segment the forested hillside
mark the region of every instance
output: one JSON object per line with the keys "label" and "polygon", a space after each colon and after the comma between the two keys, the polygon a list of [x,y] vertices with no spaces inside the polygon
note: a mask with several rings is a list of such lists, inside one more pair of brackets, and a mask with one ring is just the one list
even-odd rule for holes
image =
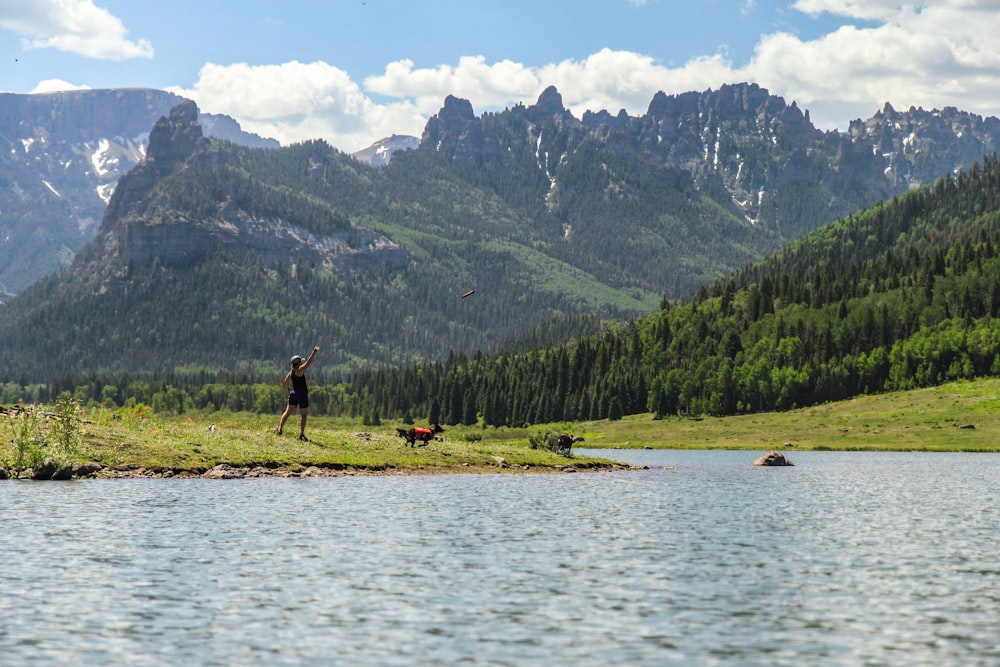
{"label": "forested hillside", "polygon": [[[542,225],[485,188],[474,188],[448,174],[440,157],[413,155],[426,162],[409,169],[368,167],[318,141],[272,150],[246,148],[204,138],[196,124],[197,108],[181,106],[150,133],[149,159],[120,180],[96,239],[78,254],[69,270],[41,281],[0,308],[0,362],[6,381],[47,383],[63,375],[107,378],[125,373],[143,377],[211,377],[236,372],[258,377],[280,373],[292,353],[319,343],[323,348],[322,367],[329,371],[441,358],[449,351],[492,350],[536,327],[580,333],[593,330],[595,318],[623,319],[653,310],[661,298],[647,288],[622,289],[551,255],[548,247],[563,241],[558,225]],[[474,288],[473,298],[459,298]]]}
{"label": "forested hillside", "polygon": [[[916,175],[949,165],[992,138],[996,124],[953,111],[937,114],[887,112],[846,134],[819,132],[801,110],[746,83],[700,94],[657,95],[642,118],[597,113],[574,119],[551,88],[534,104],[476,116],[468,102],[451,98],[428,124],[417,149],[397,152],[388,166],[376,169],[317,141],[276,149],[248,148],[203,136],[196,105],[184,101],[151,129],[145,160],[118,181],[95,239],[78,253],[69,269],[32,286],[0,308],[0,380],[14,384],[81,385],[88,398],[141,381],[191,388],[225,378],[279,378],[290,355],[318,344],[324,349],[316,373],[330,380],[358,370],[386,376],[379,386],[346,389],[337,402],[390,414],[430,412],[435,400],[452,420],[461,396],[463,419],[482,414],[491,425],[571,415],[609,415],[651,408],[657,412],[727,412],[803,403],[883,385],[877,372],[901,340],[918,335],[914,322],[938,326],[937,313],[954,313],[953,297],[940,295],[955,268],[933,256],[947,257],[962,225],[988,229],[988,201],[950,212],[944,195],[992,173],[993,163],[844,220],[758,266],[754,263],[840,211],[853,211],[879,194],[911,186]],[[891,148],[904,130],[910,144],[974,136],[943,161],[895,150],[888,172],[872,143]],[[933,262],[934,288],[917,295],[905,273],[913,256]],[[422,376],[393,396],[394,373],[410,373],[416,363]],[[874,270],[890,272],[867,294],[851,292]],[[560,340],[581,342],[523,358],[519,351]],[[878,346],[853,336],[855,326],[871,336],[870,320],[883,332]],[[661,304],[679,298],[691,303],[655,312]],[[566,367],[579,370],[572,382],[558,380]],[[473,378],[489,379],[491,389],[472,388]],[[471,356],[488,367],[461,363]]]}
{"label": "forested hillside", "polygon": [[447,363],[355,375],[345,394],[371,401],[370,411],[385,416],[429,414],[443,422],[467,422],[478,414],[487,424],[510,425],[567,420],[612,418],[634,413],[713,415],[791,408],[868,393],[925,386],[1000,372],[1000,162],[993,156],[974,168],[840,221],[806,237],[767,260],[705,287],[686,303],[666,306],[655,314],[564,345],[526,353],[474,358],[452,357]]}
{"label": "forested hillside", "polygon": [[[425,419],[447,423],[517,425],[568,420],[614,418],[647,411],[658,415],[719,415],[792,408],[882,391],[930,386],[952,380],[1000,374],[1000,162],[993,156],[971,169],[832,224],[795,243],[773,257],[704,287],[684,303],[665,303],[656,313],[627,323],[603,326],[597,334],[576,337],[570,329],[550,332],[571,339],[562,344],[494,355],[452,353],[446,360],[325,377],[315,388],[315,413],[363,416],[368,420]],[[247,377],[214,384],[207,377],[165,376],[153,382],[138,382],[124,374],[99,380],[68,376],[51,387],[55,391],[76,391],[83,399],[150,402],[160,410],[219,409],[277,411],[284,400],[279,386]],[[597,327],[596,321],[584,322],[580,328]]]}
{"label": "forested hillside", "polygon": [[[412,180],[412,174],[432,171],[471,190],[492,193],[496,201],[516,212],[511,239],[528,238],[549,256],[581,270],[618,289],[647,292],[672,298],[688,294],[703,283],[762,257],[781,246],[785,238],[773,227],[749,224],[733,204],[728,192],[713,181],[703,183],[690,171],[678,167],[652,140],[640,138],[638,128],[581,122],[563,108],[560,95],[550,87],[532,107],[518,106],[505,112],[475,117],[468,102],[449,97],[439,115],[430,120],[419,150],[396,154],[389,168],[393,181]],[[399,192],[400,198],[415,199],[417,192]]]}

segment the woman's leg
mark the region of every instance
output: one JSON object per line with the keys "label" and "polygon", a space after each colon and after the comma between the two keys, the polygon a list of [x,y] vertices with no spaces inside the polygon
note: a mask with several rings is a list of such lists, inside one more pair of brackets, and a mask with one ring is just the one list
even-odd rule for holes
{"label": "woman's leg", "polygon": [[296,406],[289,404],[286,408],[280,419],[278,434],[281,435],[283,431],[283,428],[287,420],[294,410]]}

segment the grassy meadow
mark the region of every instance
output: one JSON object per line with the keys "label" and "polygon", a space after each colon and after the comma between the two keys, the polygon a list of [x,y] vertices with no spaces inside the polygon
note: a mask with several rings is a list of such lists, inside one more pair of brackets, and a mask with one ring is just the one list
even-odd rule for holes
{"label": "grassy meadow", "polygon": [[[34,406],[0,415],[0,470],[12,477],[27,476],[48,457],[64,466],[75,465],[78,473],[102,476],[155,476],[200,475],[224,465],[236,469],[233,476],[288,475],[549,472],[616,469],[614,462],[588,456],[588,448],[744,449],[749,450],[953,451],[1000,452],[1000,379],[991,378],[925,389],[872,396],[785,412],[714,418],[672,418],[655,420],[649,415],[630,416],[623,420],[556,424],[517,429],[447,428],[442,441],[411,449],[394,432],[395,423],[372,427],[347,420],[309,416],[307,443],[297,439],[298,421],[293,415],[282,437],[275,433],[278,416],[219,413],[205,415],[157,416],[145,408],[90,411],[64,403],[58,407]],[[586,438],[568,457],[529,444],[544,434],[565,432]]]}
{"label": "grassy meadow", "polygon": [[76,466],[78,475],[114,477],[201,475],[219,466],[233,467],[232,476],[375,474],[401,474],[511,472],[558,472],[622,468],[619,464],[579,455],[569,457],[529,445],[529,436],[544,429],[506,433],[468,429],[447,430],[443,441],[412,448],[393,432],[396,424],[370,428],[347,420],[309,416],[306,442],[298,440],[298,416],[291,417],[282,436],[275,432],[279,417],[240,413],[216,413],[208,415],[156,416],[145,407],[115,410],[79,410],[77,427],[68,427],[72,420],[48,406],[28,406],[23,410],[0,415],[0,472],[9,477],[27,477],[48,458],[61,466]]}
{"label": "grassy meadow", "polygon": [[1000,377],[952,383],[931,388],[869,396],[789,411],[716,418],[673,418],[654,420],[648,415],[632,416],[616,422],[588,422],[575,425],[576,434],[586,437],[586,447],[630,447],[769,450],[774,449],[874,451],[953,451],[1000,452]]}

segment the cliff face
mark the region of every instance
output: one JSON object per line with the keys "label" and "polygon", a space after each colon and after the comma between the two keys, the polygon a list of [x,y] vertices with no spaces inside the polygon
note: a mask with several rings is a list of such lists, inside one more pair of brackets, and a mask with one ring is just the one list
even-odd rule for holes
{"label": "cliff face", "polygon": [[[96,234],[101,219],[119,178],[145,158],[150,129],[158,118],[167,114],[184,99],[164,91],[139,89],[73,91],[34,95],[0,94],[0,301],[44,276],[68,266],[76,252]],[[276,147],[278,142],[242,132],[237,123],[228,117],[207,115],[200,121],[208,128],[207,135],[246,145]]]}
{"label": "cliff face", "polygon": [[153,121],[184,99],[164,91],[140,89],[110,89],[106,90],[82,90],[30,95],[16,94],[0,94],[0,133],[9,140],[14,138],[25,140],[33,137],[52,144],[65,143],[75,144],[93,141],[96,135],[123,138],[135,138],[148,133]]}
{"label": "cliff face", "polygon": [[294,264],[312,265],[340,272],[367,268],[376,264],[387,264],[397,270],[409,262],[407,254],[388,238],[367,229],[356,228],[349,231],[326,235],[318,235],[304,229],[293,227],[278,219],[256,216],[241,210],[230,210],[210,225],[185,219],[156,224],[147,224],[141,221],[128,221],[125,235],[117,239],[112,252],[117,248],[120,266],[143,267],[157,260],[164,266],[181,269],[195,265],[217,253],[225,253],[269,268]]}
{"label": "cliff face", "polygon": [[[981,117],[954,109],[897,111],[888,105],[868,120],[855,120],[846,132],[822,132],[813,126],[807,112],[753,84],[738,84],[702,92],[654,96],[643,116],[597,110],[575,119],[554,87],[543,92],[535,103],[477,117],[470,102],[449,95],[439,113],[429,120],[419,142],[411,137],[392,137],[355,156],[372,164],[384,164],[397,149],[438,152],[488,186],[493,173],[523,178],[511,170],[531,170],[542,182],[544,207],[565,226],[567,237],[583,228],[575,219],[581,198],[570,196],[585,159],[601,165],[608,174],[607,197],[644,197],[611,164],[630,169],[633,181],[653,180],[706,194],[748,228],[774,236],[769,250],[835,219],[969,165],[1000,147],[1000,119]],[[147,158],[151,127],[184,100],[164,91],[131,89],[82,91],[36,95],[0,94],[0,301],[48,274],[68,266],[77,252],[95,235],[120,178]],[[250,146],[274,147],[276,143],[241,131],[233,119],[198,113],[196,120],[203,134]],[[166,155],[150,155],[152,162],[172,159]],[[167,142],[163,150],[179,150],[181,145]],[[227,213],[237,228],[240,215]]]}
{"label": "cliff face", "polygon": [[189,186],[163,183],[174,175],[185,172],[190,181],[206,180],[228,167],[238,172],[238,157],[229,150],[213,150],[202,132],[197,105],[186,99],[157,121],[150,132],[145,160],[121,178],[109,203],[95,242],[75,268],[82,276],[101,275],[118,279],[127,271],[158,261],[164,266],[183,269],[220,253],[267,267],[296,263],[307,264],[342,271],[372,263],[405,264],[407,256],[387,237],[342,223],[320,233],[285,220],[272,212],[255,210],[253,200],[241,198],[241,202],[211,200],[212,215],[195,215],[173,201],[188,196]]}
{"label": "cliff face", "polygon": [[888,180],[896,190],[928,183],[943,175],[968,166],[986,154],[991,154],[1000,149],[1000,119],[962,112],[953,107],[929,111],[913,107],[905,112],[898,112],[889,104],[867,121],[856,120],[851,123],[848,133],[852,140],[870,149]]}
{"label": "cliff face", "polygon": [[[1000,119],[980,117],[951,108],[929,111],[915,108],[899,113],[888,105],[871,119],[854,121],[847,132],[823,132],[812,125],[808,113],[754,84],[726,85],[715,91],[655,95],[644,115],[630,118],[626,113],[586,112],[579,121],[563,108],[561,98],[554,88],[547,89],[533,106],[518,106],[497,114],[488,122],[475,116],[469,102],[449,97],[439,113],[428,122],[419,147],[448,155],[456,164],[485,166],[519,150],[536,154],[537,167],[551,180],[553,194],[560,190],[560,171],[583,145],[598,145],[598,150],[650,174],[674,172],[688,175],[695,184],[751,224],[775,231],[783,241],[791,240],[835,219],[969,165],[1000,146]],[[557,208],[559,199],[553,195],[550,203]]]}
{"label": "cliff face", "polygon": [[996,123],[957,112],[884,111],[869,124],[857,122],[849,133],[821,132],[812,126],[807,113],[755,86],[741,85],[703,93],[655,97],[642,117],[605,111],[574,118],[555,89],[546,90],[536,104],[476,116],[468,102],[452,97],[428,124],[419,148],[398,153],[386,169],[371,168],[318,140],[267,151],[206,140],[195,104],[180,102],[151,126],[142,161],[119,180],[94,241],[80,250],[67,272],[31,287],[0,308],[0,366],[37,373],[36,355],[45,357],[46,373],[131,371],[129,358],[142,357],[148,370],[203,367],[266,368],[307,331],[336,340],[337,366],[388,365],[506,347],[527,329],[581,332],[584,318],[626,320],[654,310],[665,298],[688,298],[701,286],[765,257],[786,242],[832,219],[926,179],[991,142]]}

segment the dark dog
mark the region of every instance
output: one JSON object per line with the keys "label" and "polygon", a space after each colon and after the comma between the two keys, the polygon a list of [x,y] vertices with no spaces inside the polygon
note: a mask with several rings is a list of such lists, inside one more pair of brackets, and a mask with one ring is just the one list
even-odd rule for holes
{"label": "dark dog", "polygon": [[415,427],[408,429],[395,428],[396,436],[404,438],[409,446],[416,446],[416,440],[422,441],[419,446],[426,446],[431,439],[438,439],[437,434],[445,431],[440,425],[435,423],[430,428],[422,427]]}
{"label": "dark dog", "polygon": [[575,437],[568,434],[561,434],[557,440],[557,446],[558,448],[557,453],[564,454],[569,454],[571,451],[572,445],[577,442],[583,442],[584,438],[580,436]]}

